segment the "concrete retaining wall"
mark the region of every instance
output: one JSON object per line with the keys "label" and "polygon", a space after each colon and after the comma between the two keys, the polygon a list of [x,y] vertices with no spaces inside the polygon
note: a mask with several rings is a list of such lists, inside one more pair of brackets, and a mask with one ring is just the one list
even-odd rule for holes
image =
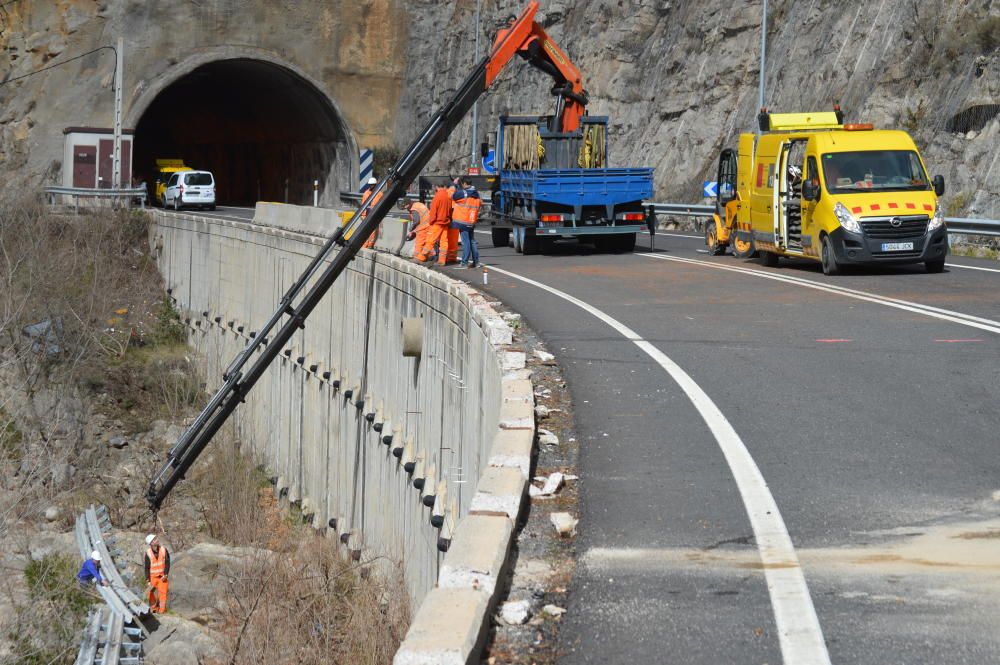
{"label": "concrete retaining wall", "polygon": [[[402,564],[415,611],[412,627],[396,659],[398,663],[466,662],[479,652],[503,574],[515,521],[524,501],[534,435],[532,386],[523,373],[524,356],[512,346],[512,331],[479,294],[464,284],[390,254],[402,244],[403,223],[387,220],[379,246],[386,251],[361,253],[235,413],[235,428],[241,440],[266,461],[281,493],[298,503],[316,528],[327,528],[356,557],[382,556]],[[260,203],[254,223],[155,212],[151,234],[165,280],[191,328],[190,341],[205,361],[210,390],[221,381],[221,373],[271,311],[341,218],[334,211]],[[420,358],[403,357],[401,322],[406,317],[422,317],[423,345]]]}

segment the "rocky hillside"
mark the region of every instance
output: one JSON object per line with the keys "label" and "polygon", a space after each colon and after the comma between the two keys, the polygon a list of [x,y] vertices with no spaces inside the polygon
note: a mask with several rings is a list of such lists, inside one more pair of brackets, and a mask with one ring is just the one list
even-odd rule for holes
{"label": "rocky hillside", "polygon": [[[0,82],[41,68],[126,36],[126,122],[137,122],[143,96],[192,58],[259,57],[295,66],[334,100],[361,147],[390,148],[406,145],[467,73],[475,58],[475,0],[183,0],[167,4],[128,0],[13,0],[0,3]],[[839,99],[851,119],[911,130],[924,149],[930,168],[948,179],[948,211],[1000,218],[1000,116],[1000,4],[992,0],[960,0],[930,3],[913,0],[770,0],[765,103],[775,111],[827,108]],[[655,166],[658,199],[691,200],[699,197],[701,181],[712,176],[720,147],[734,145],[737,133],[753,129],[757,102],[761,2],[731,3],[718,0],[542,0],[541,21],[583,71],[591,97],[590,112],[613,118],[611,163]],[[0,87],[0,175],[4,181],[55,181],[61,168],[62,128],[73,125],[106,125],[111,109],[109,53],[98,53],[67,67]],[[518,60],[480,105],[480,137],[494,127],[498,113],[547,113],[553,108],[547,78]],[[467,120],[432,166],[437,172],[464,168],[470,162],[471,121]],[[527,0],[482,0],[482,52],[486,51],[498,21],[521,10]]]}
{"label": "rocky hillside", "polygon": [[[947,177],[950,212],[1000,217],[1000,4],[986,0],[934,3],[894,0],[867,2],[827,0],[774,0],[770,1],[765,104],[773,110],[794,111],[828,108],[839,100],[850,119],[910,130],[922,147],[930,169]],[[721,147],[734,146],[737,134],[754,129],[758,102],[758,75],[761,4],[697,0],[551,0],[542,3],[542,23],[579,66],[591,96],[590,113],[612,116],[611,163],[642,163],[656,167],[657,196],[667,200],[693,200],[700,196],[702,179],[712,179]],[[402,103],[397,123],[400,142],[405,142],[447,92],[453,90],[472,61],[475,1],[442,3],[431,0],[407,1],[413,23]],[[509,69],[496,89],[480,107],[480,137],[490,130],[498,113],[547,113],[553,109],[546,76],[519,62]],[[435,164],[439,170],[464,168],[469,161],[471,128],[467,121]],[[498,19],[520,10],[522,0],[483,0],[483,30],[491,35]]]}

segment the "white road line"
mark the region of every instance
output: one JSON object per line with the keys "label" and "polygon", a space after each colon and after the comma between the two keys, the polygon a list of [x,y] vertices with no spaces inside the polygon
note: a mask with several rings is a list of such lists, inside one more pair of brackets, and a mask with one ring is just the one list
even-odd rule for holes
{"label": "white road line", "polygon": [[828,665],[830,660],[812,600],[792,542],[774,499],[759,469],[739,436],[718,407],[692,378],[666,355],[625,325],[602,311],[560,290],[503,269],[489,266],[490,269],[547,291],[579,307],[605,323],[637,346],[661,366],[684,391],[715,437],[728,463],[741,495],[751,523],[767,582],[784,662],[788,665]]}
{"label": "white road line", "polygon": [[686,238],[690,238],[704,240],[704,235],[690,235],[674,233],[664,232],[658,232],[654,235],[661,236],[665,236]]}
{"label": "white road line", "polygon": [[806,279],[788,275],[784,275],[738,266],[731,266],[709,261],[679,257],[670,257],[656,254],[638,253],[639,256],[661,260],[671,261],[739,273],[810,288],[919,314],[995,333],[1000,335],[1000,322],[918,303],[889,297],[830,284],[823,284]]}
{"label": "white road line", "polygon": [[990,272],[1000,273],[1000,269],[989,268],[974,266],[963,265],[959,264],[947,263],[946,266],[950,268],[954,268],[967,269]]}

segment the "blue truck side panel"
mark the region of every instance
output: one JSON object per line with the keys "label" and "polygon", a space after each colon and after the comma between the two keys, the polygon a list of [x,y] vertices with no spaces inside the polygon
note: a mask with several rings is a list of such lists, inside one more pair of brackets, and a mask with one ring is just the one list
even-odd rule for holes
{"label": "blue truck side panel", "polygon": [[501,191],[504,195],[529,200],[571,206],[617,205],[651,199],[653,192],[653,168],[604,168],[582,169],[540,170],[502,170],[500,174]]}

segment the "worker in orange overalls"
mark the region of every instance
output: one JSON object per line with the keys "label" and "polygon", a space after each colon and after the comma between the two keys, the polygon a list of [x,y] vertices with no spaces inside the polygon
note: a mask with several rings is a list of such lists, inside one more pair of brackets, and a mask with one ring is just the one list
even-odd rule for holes
{"label": "worker in orange overalls", "polygon": [[430,212],[428,207],[420,201],[404,201],[403,207],[409,214],[410,222],[408,228],[407,239],[414,240],[414,255],[426,244],[427,233],[430,227]]}
{"label": "worker in orange overalls", "polygon": [[156,613],[165,613],[167,609],[168,586],[168,577],[170,566],[170,556],[165,547],[161,545],[154,534],[148,534],[145,540],[148,547],[144,559],[144,572],[147,583],[148,599],[151,612]]}
{"label": "worker in orange overalls", "polygon": [[[447,235],[448,245],[446,256],[446,264],[452,264],[458,261],[458,251],[460,239],[460,229],[452,223],[449,226]],[[452,214],[452,222],[454,222],[454,215],[455,211],[454,204],[454,194],[459,185],[459,178],[455,178],[452,185],[447,190],[453,199]]]}
{"label": "worker in orange overalls", "polygon": [[[372,195],[378,182],[375,177],[371,177],[368,182],[362,195],[361,204],[364,205]],[[373,231],[362,247],[370,249],[373,248],[380,232],[380,227]],[[372,207],[380,201],[384,193],[380,191],[375,194],[372,203]],[[362,213],[362,219],[367,218],[367,211]]]}
{"label": "worker in orange overalls", "polygon": [[[420,262],[432,260],[434,253],[435,246],[440,245],[437,255],[437,261],[440,266],[446,265],[448,253],[450,248],[448,233],[451,222],[452,210],[452,198],[449,188],[437,185],[435,194],[432,199],[429,211],[429,225],[424,245],[415,251],[415,259]],[[457,254],[457,247],[454,252]]]}

